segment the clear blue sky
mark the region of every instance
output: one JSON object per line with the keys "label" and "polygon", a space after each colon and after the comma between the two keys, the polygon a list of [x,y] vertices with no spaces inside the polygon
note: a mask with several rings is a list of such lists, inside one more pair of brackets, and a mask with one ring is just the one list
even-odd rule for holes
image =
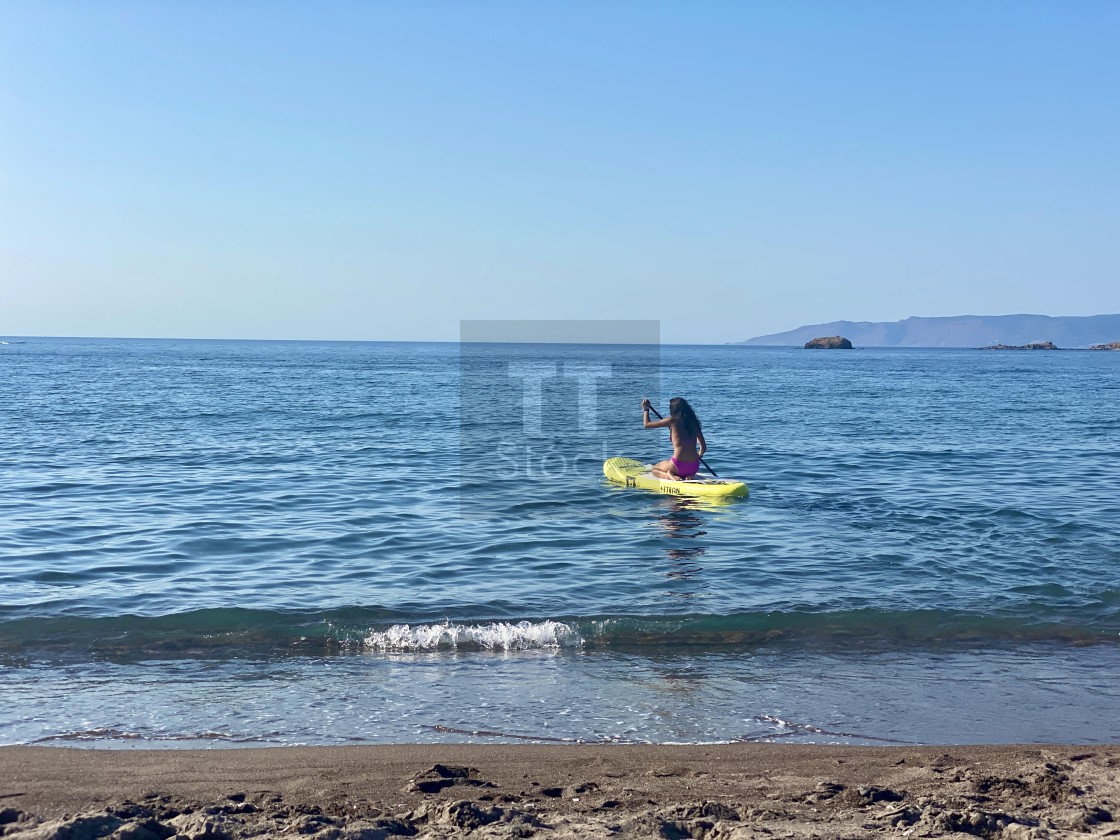
{"label": "clear blue sky", "polygon": [[0,334],[455,340],[461,318],[654,318],[668,342],[722,342],[834,319],[891,320],[916,315],[1036,313],[1070,315],[1120,312],[1120,4],[1114,0],[875,2],[772,0],[768,2],[274,2],[0,1]]}

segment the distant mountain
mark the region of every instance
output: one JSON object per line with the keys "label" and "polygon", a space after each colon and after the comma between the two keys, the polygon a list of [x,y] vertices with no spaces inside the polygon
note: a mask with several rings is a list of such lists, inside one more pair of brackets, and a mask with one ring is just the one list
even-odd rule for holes
{"label": "distant mountain", "polygon": [[750,345],[799,346],[816,337],[840,335],[851,340],[855,347],[963,347],[976,348],[998,344],[1021,345],[1037,342],[1051,341],[1061,348],[1079,348],[1120,340],[1120,314],[1107,315],[1056,317],[1040,315],[966,316],[942,317],[912,317],[896,322],[863,322],[841,321],[805,326],[785,332],[757,337],[736,343]]}

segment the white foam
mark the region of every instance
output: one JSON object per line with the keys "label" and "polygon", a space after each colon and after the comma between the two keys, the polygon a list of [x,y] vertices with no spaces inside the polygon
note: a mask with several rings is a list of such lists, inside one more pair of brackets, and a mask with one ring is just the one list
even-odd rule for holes
{"label": "white foam", "polygon": [[393,626],[383,631],[372,631],[363,642],[367,648],[388,652],[395,651],[421,651],[464,648],[497,651],[570,648],[582,646],[583,640],[574,628],[561,622],[547,620],[540,622],[523,621],[516,623],[498,622],[480,625],[453,624],[449,622],[438,624],[413,626],[405,624]]}
{"label": "white foam", "polygon": [[805,724],[788,721],[776,716],[764,714],[754,716],[755,720],[774,725],[779,728],[788,729],[820,734],[828,734],[823,730],[810,724]]}

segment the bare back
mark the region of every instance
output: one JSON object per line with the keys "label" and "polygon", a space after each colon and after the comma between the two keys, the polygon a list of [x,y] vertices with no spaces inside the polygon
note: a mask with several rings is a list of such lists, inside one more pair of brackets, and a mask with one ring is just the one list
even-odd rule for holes
{"label": "bare back", "polygon": [[677,423],[672,423],[669,428],[671,441],[673,445],[673,458],[682,462],[693,463],[699,460],[697,448],[698,441],[706,450],[706,444],[703,439],[703,432],[698,432],[696,437],[689,437],[679,428]]}

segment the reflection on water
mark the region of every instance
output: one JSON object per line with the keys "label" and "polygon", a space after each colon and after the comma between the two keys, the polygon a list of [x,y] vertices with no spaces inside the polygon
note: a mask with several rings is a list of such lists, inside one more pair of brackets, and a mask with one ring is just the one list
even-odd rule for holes
{"label": "reflection on water", "polygon": [[[704,539],[707,534],[706,523],[695,500],[683,498],[666,498],[661,500],[657,510],[657,520],[662,533],[662,549],[669,560],[666,577],[680,581],[689,581],[699,578],[704,568],[699,562],[709,547]],[[678,597],[695,597],[698,593],[691,589],[682,591],[670,591],[670,595]]]}

